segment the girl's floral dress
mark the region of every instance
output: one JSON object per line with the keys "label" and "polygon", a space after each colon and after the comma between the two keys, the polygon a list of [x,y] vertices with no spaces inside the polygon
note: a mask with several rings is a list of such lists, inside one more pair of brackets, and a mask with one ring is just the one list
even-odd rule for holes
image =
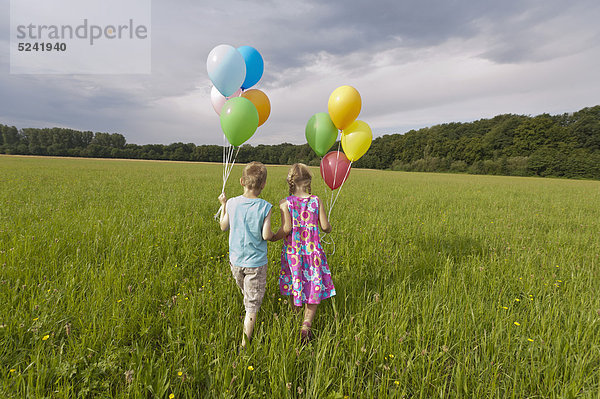
{"label": "girl's floral dress", "polygon": [[305,303],[314,304],[319,304],[321,300],[336,295],[326,257],[320,242],[319,233],[319,200],[317,196],[312,195],[307,198],[301,198],[294,196],[287,196],[288,206],[292,221],[292,229],[289,235],[284,240],[281,257],[281,269],[279,283],[281,295],[292,295],[293,305],[300,306]]}

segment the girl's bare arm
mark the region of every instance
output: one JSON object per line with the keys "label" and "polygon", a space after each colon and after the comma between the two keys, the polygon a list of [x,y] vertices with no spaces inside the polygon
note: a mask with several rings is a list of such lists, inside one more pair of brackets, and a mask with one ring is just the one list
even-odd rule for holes
{"label": "girl's bare arm", "polygon": [[287,200],[284,199],[279,202],[281,217],[281,226],[279,229],[274,235],[270,241],[277,241],[282,239],[290,233],[292,228],[291,216],[289,212]]}
{"label": "girl's bare arm", "polygon": [[324,206],[321,200],[319,198],[319,221],[322,232],[329,233],[332,231],[332,227],[328,220],[327,215],[325,211]]}

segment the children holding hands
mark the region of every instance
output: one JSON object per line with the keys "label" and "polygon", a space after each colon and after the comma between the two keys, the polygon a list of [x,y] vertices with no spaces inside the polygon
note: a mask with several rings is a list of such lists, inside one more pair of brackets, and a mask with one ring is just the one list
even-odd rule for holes
{"label": "children holding hands", "polygon": [[258,312],[265,292],[267,261],[267,240],[274,241],[284,239],[281,255],[281,269],[279,275],[279,283],[280,293],[291,297],[291,304],[300,309],[305,304],[304,318],[300,333],[301,342],[306,343],[313,338],[311,327],[318,305],[322,300],[336,295],[324,250],[320,242],[319,229],[327,233],[332,230],[322,203],[318,197],[311,194],[311,173],[305,164],[295,164],[290,168],[287,178],[290,194],[279,203],[282,225],[275,235],[271,230],[271,204],[258,198],[266,182],[266,168],[260,162],[252,162],[245,167],[240,183],[244,188],[244,195],[227,200],[224,194],[219,197],[222,207],[220,222],[222,231],[230,229],[229,244],[231,271],[244,296],[245,312],[243,346],[251,339]]}

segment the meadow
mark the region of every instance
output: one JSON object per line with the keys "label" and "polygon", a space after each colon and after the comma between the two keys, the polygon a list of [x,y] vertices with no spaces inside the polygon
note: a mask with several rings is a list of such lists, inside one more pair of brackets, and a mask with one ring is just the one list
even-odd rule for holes
{"label": "meadow", "polygon": [[[301,347],[298,334],[301,321],[277,290],[281,243],[270,243],[267,290],[252,345],[244,351],[239,350],[244,304],[228,269],[227,238],[213,218],[221,185],[221,165],[140,161],[36,158],[1,156],[0,165],[0,397],[221,398],[467,397],[482,398],[600,398],[600,182],[592,181],[353,170],[331,214],[333,244],[325,245],[338,296],[320,305],[315,321],[316,340]],[[286,167],[269,166],[267,184],[262,197],[274,204],[287,195]],[[235,166],[226,190],[229,197],[242,193],[238,182],[242,166]],[[312,192],[324,199],[330,194],[315,167]]]}

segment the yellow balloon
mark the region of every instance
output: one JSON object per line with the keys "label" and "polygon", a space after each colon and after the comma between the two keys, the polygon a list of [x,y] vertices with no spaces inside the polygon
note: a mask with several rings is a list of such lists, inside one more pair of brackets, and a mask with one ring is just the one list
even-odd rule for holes
{"label": "yellow balloon", "polygon": [[347,157],[352,163],[359,159],[366,153],[370,146],[372,141],[372,131],[368,124],[360,120],[356,120],[342,132],[341,143],[343,150]]}
{"label": "yellow balloon", "polygon": [[334,124],[338,129],[343,130],[356,120],[361,110],[361,98],[359,92],[354,88],[350,86],[340,86],[333,91],[329,98],[328,105],[328,111]]}

